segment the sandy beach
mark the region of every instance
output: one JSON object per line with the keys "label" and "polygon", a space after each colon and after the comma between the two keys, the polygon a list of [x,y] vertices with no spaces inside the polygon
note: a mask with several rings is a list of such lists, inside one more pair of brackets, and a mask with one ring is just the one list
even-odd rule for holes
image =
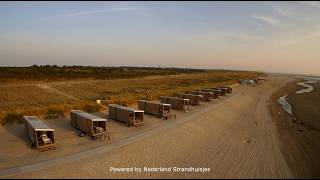
{"label": "sandy beach", "polygon": [[[220,103],[214,102],[206,107],[205,110],[194,111],[195,115],[191,113],[180,120],[187,118],[188,120],[173,126],[168,126],[160,131],[159,128],[154,129],[137,140],[122,146],[106,151],[91,150],[97,154],[75,159],[66,157],[66,162],[55,165],[50,165],[51,160],[44,161],[49,167],[39,170],[35,169],[21,173],[14,173],[8,176],[4,175],[1,177],[12,178],[263,178],[292,178],[296,175],[289,166],[281,150],[281,143],[276,125],[268,108],[268,103],[271,96],[280,87],[285,85],[294,79],[284,76],[269,76],[268,80],[261,85],[255,87],[247,86],[240,86],[234,87],[234,95],[225,99]],[[141,172],[115,172],[110,170],[111,167],[115,168],[146,167],[148,168],[157,167],[167,168],[172,167],[186,168],[190,167],[195,168],[210,168],[210,171],[204,172],[147,172],[142,170]],[[28,169],[28,164],[24,167],[18,170]],[[104,146],[105,147],[112,145],[112,143]]]}

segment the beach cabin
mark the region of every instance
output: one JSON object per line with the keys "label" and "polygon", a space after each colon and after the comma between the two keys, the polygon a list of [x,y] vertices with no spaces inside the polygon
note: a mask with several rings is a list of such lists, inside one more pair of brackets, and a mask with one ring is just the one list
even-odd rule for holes
{"label": "beach cabin", "polygon": [[26,134],[28,138],[34,147],[40,150],[46,150],[55,148],[55,139],[54,132],[56,131],[47,124],[41,120],[36,116],[23,116]]}
{"label": "beach cabin", "polygon": [[71,110],[70,112],[71,124],[72,126],[81,131],[91,136],[92,137],[96,137],[103,136],[107,134],[107,119],[101,118],[83,111],[79,110]]}
{"label": "beach cabin", "polygon": [[179,98],[189,99],[189,103],[192,105],[199,105],[201,102],[201,98],[203,98],[203,97],[202,95],[186,94],[182,93],[178,93],[177,96]]}
{"label": "beach cabin", "polygon": [[189,109],[189,99],[180,98],[164,96],[160,96],[160,102],[163,103],[170,104],[172,109],[183,110],[184,110],[184,111]]}
{"label": "beach cabin", "polygon": [[145,100],[138,100],[138,108],[139,110],[143,110],[146,114],[149,114],[157,116],[161,118],[163,118],[167,119],[169,116],[171,109],[171,104],[162,103]]}
{"label": "beach cabin", "polygon": [[114,104],[109,104],[109,118],[118,121],[129,124],[127,125],[129,126],[133,126],[142,125],[144,122],[144,111],[126,107]]}
{"label": "beach cabin", "polygon": [[201,101],[206,102],[212,101],[211,100],[212,97],[213,99],[213,93],[212,92],[198,91],[191,91],[190,94],[198,95],[202,95],[203,96],[201,100]]}
{"label": "beach cabin", "polygon": [[207,92],[211,92],[212,94],[212,98],[214,99],[218,98],[218,93],[221,91],[210,89],[202,89],[199,91]]}
{"label": "beach cabin", "polygon": [[227,86],[222,86],[224,87],[218,87],[220,88],[224,88],[226,92],[226,93],[231,94],[232,92],[232,88]]}

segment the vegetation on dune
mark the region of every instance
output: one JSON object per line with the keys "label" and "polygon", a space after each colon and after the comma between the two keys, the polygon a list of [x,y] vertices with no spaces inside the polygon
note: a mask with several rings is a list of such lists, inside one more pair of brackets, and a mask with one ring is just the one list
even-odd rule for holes
{"label": "vegetation on dune", "polygon": [[104,67],[82,66],[68,66],[46,65],[42,66],[34,65],[29,67],[0,67],[0,78],[4,79],[8,78],[13,79],[68,79],[91,78],[96,79],[118,79],[125,78],[140,77],[150,75],[168,75],[184,73],[204,72],[208,70],[198,69],[172,68],[150,67]]}
{"label": "vegetation on dune", "polygon": [[64,108],[55,107],[53,108],[49,108],[47,111],[46,118],[49,119],[55,119],[61,117],[65,117],[64,110]]}
{"label": "vegetation on dune", "polygon": [[104,107],[98,104],[93,102],[80,101],[78,102],[71,103],[57,104],[53,104],[46,106],[41,107],[19,108],[5,112],[5,111],[0,112],[0,124],[2,125],[18,123],[18,124],[23,123],[23,115],[35,116],[39,116],[48,119],[55,119],[57,118],[66,117],[71,109],[76,109],[85,111],[90,113],[91,112],[97,112],[101,111],[105,108]]}
{"label": "vegetation on dune", "polygon": [[18,123],[22,123],[23,121],[22,115],[16,112],[12,113],[7,113],[3,118],[1,122],[0,120],[1,125],[10,124]]}
{"label": "vegetation on dune", "polygon": [[[71,109],[78,109],[90,112],[96,112],[104,110],[108,104],[113,103],[121,105],[128,106],[135,104],[137,100],[146,98],[145,91],[150,91],[152,100],[158,100],[160,96],[174,96],[179,92],[187,92],[191,90],[232,84],[242,79],[253,78],[264,75],[263,73],[255,72],[218,70],[167,69],[156,68],[126,67],[130,70],[123,71],[118,68],[102,68],[102,72],[108,69],[111,70],[107,76],[96,73],[95,67],[79,67],[75,66],[69,67],[61,67],[52,66],[48,67],[37,67],[23,68],[26,72],[22,71],[19,75],[15,75],[9,76],[13,79],[8,78],[8,84],[0,87],[0,120],[2,124],[17,122],[21,122],[22,115],[36,115],[44,118],[53,119],[66,116]],[[118,78],[113,78],[109,80],[85,81],[68,80],[68,79],[86,77],[95,78],[108,77],[110,74]],[[64,82],[60,83],[51,82],[41,86],[36,82],[43,77],[49,77],[48,81],[55,81],[57,77],[61,77]],[[61,72],[66,72],[68,68],[74,70],[78,68],[82,71],[89,71],[82,76],[77,76],[78,73],[69,76],[63,73],[59,74]],[[22,81],[23,83],[18,86],[9,86],[17,81],[14,79],[23,75],[27,78],[34,78],[29,81]],[[49,68],[47,76],[37,75],[37,72],[32,72],[33,69]],[[140,76],[160,74],[157,76],[145,78],[130,78],[124,79],[126,76],[137,77],[140,71],[145,72]],[[49,75],[56,68],[59,75],[55,74]],[[0,70],[0,75],[7,74],[10,70],[5,73]],[[123,77],[120,75],[122,71],[127,75]],[[96,103],[97,98],[101,100],[101,104]],[[19,70],[15,69],[10,73]]]}

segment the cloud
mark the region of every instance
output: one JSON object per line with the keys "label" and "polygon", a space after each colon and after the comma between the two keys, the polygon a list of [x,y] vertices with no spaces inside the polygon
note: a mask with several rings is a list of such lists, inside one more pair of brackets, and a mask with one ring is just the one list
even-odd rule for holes
{"label": "cloud", "polygon": [[309,29],[304,29],[299,32],[295,32],[287,35],[286,37],[278,38],[275,42],[277,45],[282,46],[299,45],[311,43],[313,41],[318,41],[320,37],[320,25],[315,25],[315,28],[311,30]]}
{"label": "cloud", "polygon": [[315,7],[320,8],[320,2],[316,1],[302,1],[301,3]]}
{"label": "cloud", "polygon": [[224,31],[220,32],[216,31],[214,32],[210,32],[208,36],[208,38],[216,39],[220,39],[223,40],[227,38],[227,39],[231,39],[245,41],[250,41],[255,42],[260,41],[260,42],[265,40],[266,39],[262,36],[255,35],[250,33],[240,32],[226,32]]}
{"label": "cloud", "polygon": [[96,10],[84,11],[70,13],[58,15],[55,16],[73,17],[78,16],[83,16],[97,14],[103,13],[118,12],[124,12],[131,11],[142,10],[146,8],[127,7],[122,7],[124,8],[112,8]]}
{"label": "cloud", "polygon": [[[191,33],[193,34],[187,33],[181,34],[177,37],[173,37],[177,42],[181,42],[183,44],[193,44],[190,46],[201,46],[201,48],[213,50],[213,51],[229,48],[234,48],[239,49],[251,46],[257,47],[258,46],[265,46],[270,40],[270,38],[265,36],[253,33],[242,32],[236,31],[231,32],[229,31],[222,31],[210,30],[209,32],[205,33]],[[240,47],[237,45],[241,44],[241,46]]]}
{"label": "cloud", "polygon": [[286,10],[282,8],[274,6],[272,6],[272,9],[279,14],[285,16],[289,17],[290,15],[290,13]]}
{"label": "cloud", "polygon": [[253,14],[252,17],[258,20],[262,21],[271,25],[275,27],[277,27],[280,23],[278,20],[270,17],[257,14]]}

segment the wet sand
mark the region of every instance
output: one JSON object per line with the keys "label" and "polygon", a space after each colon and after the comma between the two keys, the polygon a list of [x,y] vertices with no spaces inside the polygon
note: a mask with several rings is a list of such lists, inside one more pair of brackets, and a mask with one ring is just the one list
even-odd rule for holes
{"label": "wet sand", "polygon": [[[296,178],[319,178],[320,176],[320,135],[320,131],[317,130],[320,124],[319,117],[320,119],[320,83],[312,84],[315,88],[313,92],[298,94],[295,92],[305,88],[295,83],[302,80],[297,80],[297,81],[289,83],[274,94],[270,102],[271,112],[273,114],[275,123],[276,123],[281,144],[281,151],[289,166]],[[293,108],[293,114],[294,118],[282,109],[282,108],[277,102],[277,98],[288,93],[287,100]]]}
{"label": "wet sand", "polygon": [[[255,87],[245,86],[239,86],[234,88],[234,94],[238,94],[227,99],[222,103],[214,103],[209,106],[207,110],[192,116],[192,112],[185,117],[189,120],[173,127],[169,127],[158,132],[153,133],[138,140],[107,152],[103,152],[86,158],[82,158],[44,169],[23,173],[18,173],[12,176],[1,176],[11,178],[294,178],[294,174],[288,165],[281,151],[281,142],[278,134],[277,127],[273,120],[270,112],[268,108],[268,103],[270,98],[273,93],[292,79],[284,76],[272,76],[265,82]],[[109,167],[175,167],[199,167],[210,168],[210,172],[156,172],[152,173],[148,172],[111,172]]]}

